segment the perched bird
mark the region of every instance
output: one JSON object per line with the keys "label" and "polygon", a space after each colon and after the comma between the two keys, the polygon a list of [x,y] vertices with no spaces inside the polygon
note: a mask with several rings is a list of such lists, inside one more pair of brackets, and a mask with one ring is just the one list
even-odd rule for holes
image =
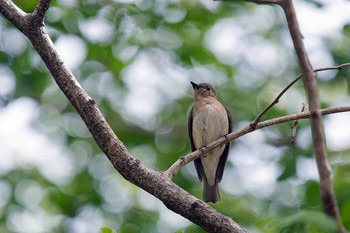
{"label": "perched bird", "polygon": [[[211,84],[207,83],[203,83],[197,84],[191,81],[194,91],[195,103],[189,112],[188,121],[188,127],[191,149],[194,151],[210,143],[231,132],[232,128],[232,117],[229,109],[221,104],[217,99],[216,92]],[[206,202],[211,202],[215,203],[220,201],[220,195],[218,185],[222,178],[229,151],[230,142],[220,147],[214,149],[194,161],[195,166],[199,180],[204,181],[203,196],[203,200]]]}

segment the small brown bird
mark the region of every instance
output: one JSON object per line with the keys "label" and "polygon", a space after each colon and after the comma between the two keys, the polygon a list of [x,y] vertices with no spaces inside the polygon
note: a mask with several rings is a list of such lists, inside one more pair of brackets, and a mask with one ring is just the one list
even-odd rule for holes
{"label": "small brown bird", "polygon": [[[210,143],[231,132],[232,128],[232,117],[229,109],[221,104],[217,99],[216,92],[211,84],[207,83],[203,83],[197,84],[191,81],[194,91],[195,103],[189,112],[188,121],[188,129],[190,140],[191,149],[194,151]],[[220,201],[220,195],[218,185],[222,178],[229,151],[230,142],[227,144],[217,148],[197,159],[194,162],[198,177],[200,181],[204,181],[203,196],[203,200],[206,202],[211,202],[215,203]]]}

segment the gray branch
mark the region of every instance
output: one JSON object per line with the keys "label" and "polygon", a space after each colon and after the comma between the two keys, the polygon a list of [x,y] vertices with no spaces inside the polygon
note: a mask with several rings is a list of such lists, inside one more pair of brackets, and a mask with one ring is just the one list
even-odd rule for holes
{"label": "gray branch", "polygon": [[313,143],[318,170],[320,178],[320,184],[323,207],[326,214],[327,214],[336,220],[339,226],[339,232],[344,233],[345,229],[341,222],[338,207],[333,188],[331,173],[331,168],[328,162],[324,131],[323,122],[321,117],[320,106],[318,95],[316,79],[306,51],[304,45],[295,12],[292,0],[285,0],[280,4],[285,14],[297,57],[303,74],[303,79],[304,87],[308,97],[308,103],[311,114],[310,120],[312,133]]}
{"label": "gray branch", "polygon": [[127,180],[151,194],[163,202],[166,207],[188,219],[209,232],[245,233],[248,232],[230,218],[220,213],[202,201],[191,195],[175,184],[160,173],[149,169],[143,166],[140,161],[131,156],[124,145],[114,133],[108,124],[94,101],[80,85],[71,72],[63,62],[55,49],[51,40],[42,24],[38,23],[46,11],[46,4],[50,1],[41,1],[35,12],[38,17],[33,14],[25,14],[9,0],[0,0],[0,12],[14,25],[26,35],[41,57],[59,87],[72,104],[83,120],[94,138],[96,142],[109,159],[115,168]]}

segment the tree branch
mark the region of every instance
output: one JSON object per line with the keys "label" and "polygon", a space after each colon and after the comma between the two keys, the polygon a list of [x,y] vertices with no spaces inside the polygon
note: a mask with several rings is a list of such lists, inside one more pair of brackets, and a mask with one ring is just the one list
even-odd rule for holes
{"label": "tree branch", "polygon": [[[256,130],[256,129],[260,129],[274,125],[296,120],[309,118],[313,115],[308,111],[303,112],[299,112],[299,113],[275,118],[261,122],[257,123],[255,128],[253,128],[249,125],[245,126],[240,129],[220,138],[214,142],[210,143],[203,148],[195,151],[185,156],[180,157],[169,169],[163,172],[164,176],[169,179],[172,179],[179,171],[183,167],[187,164],[200,157],[204,152],[204,154],[231,141],[247,134]],[[321,115],[325,115],[350,111],[350,106],[344,106],[342,107],[334,107],[320,110]]]}
{"label": "tree branch", "polygon": [[52,0],[40,0],[34,11],[32,15],[34,19],[38,24],[39,25],[43,25],[44,17],[46,13],[49,8],[51,1]]}
{"label": "tree branch", "polygon": [[284,12],[296,53],[303,75],[304,87],[308,97],[308,102],[311,115],[310,119],[314,149],[320,178],[320,183],[323,206],[326,213],[337,221],[339,225],[339,232],[345,232],[345,229],[340,220],[338,208],[332,185],[331,169],[327,159],[327,154],[325,142],[324,129],[320,109],[319,111],[320,106],[317,89],[316,79],[303,43],[292,0],[285,0],[280,4]]}
{"label": "tree branch", "polygon": [[[291,136],[290,141],[292,144],[295,142],[296,137],[297,127],[299,123],[299,119],[298,119],[294,121],[292,128],[292,132]],[[307,108],[308,110],[307,104],[304,104],[303,102],[300,112],[302,112],[306,111]]]}
{"label": "tree branch", "polygon": [[9,0],[1,0],[0,3],[0,13],[10,22],[17,28],[21,31],[22,31],[22,27],[26,24],[25,19],[25,18],[28,14],[24,12],[13,3]]}
{"label": "tree branch", "polygon": [[[209,232],[245,233],[248,232],[230,218],[220,213],[202,201],[189,194],[171,181],[158,172],[153,171],[143,166],[140,161],[131,156],[124,145],[114,133],[106,121],[96,104],[80,85],[71,72],[63,62],[55,49],[51,40],[43,27],[28,27],[26,20],[27,14],[23,14],[10,0],[0,0],[0,11],[3,15],[26,35],[37,51],[46,65],[59,87],[69,100],[82,118],[98,145],[121,175],[127,180],[151,194],[163,202],[166,207],[188,219]],[[45,10],[45,5],[41,7]],[[41,8],[38,6],[37,11]]]}
{"label": "tree branch", "polygon": [[[264,115],[275,105],[279,102],[279,100],[287,90],[291,87],[298,81],[302,78],[303,74],[299,74],[296,78],[285,87],[270,104],[261,111],[255,119],[250,125],[251,127],[255,128],[257,123],[259,122],[263,115]],[[350,63],[345,63],[340,65],[331,67],[326,67],[313,70],[313,72],[317,72],[331,70],[340,70],[345,67],[350,66]]]}
{"label": "tree branch", "polygon": [[300,74],[282,90],[272,102],[260,112],[253,122],[250,125],[250,127],[255,128],[258,122],[259,122],[263,115],[265,115],[268,110],[269,110],[275,105],[279,102],[279,100],[288,89],[292,86],[299,80],[301,79],[302,75],[303,74]]}
{"label": "tree branch", "polygon": [[253,2],[259,4],[282,4],[280,3],[284,0],[249,0],[247,1]]}

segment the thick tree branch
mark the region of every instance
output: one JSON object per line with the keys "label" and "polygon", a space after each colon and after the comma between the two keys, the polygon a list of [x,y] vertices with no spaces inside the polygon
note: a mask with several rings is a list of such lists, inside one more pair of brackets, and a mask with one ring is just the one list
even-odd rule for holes
{"label": "thick tree branch", "polygon": [[[293,114],[272,119],[257,123],[255,128],[253,128],[249,125],[248,125],[229,134],[220,138],[214,142],[210,143],[203,148],[195,151],[185,156],[183,156],[179,159],[167,170],[163,173],[168,179],[172,179],[179,171],[182,167],[196,159],[200,157],[202,153],[206,153],[233,140],[245,135],[256,130],[256,129],[260,129],[274,125],[296,120],[304,119],[309,118],[312,116],[311,112],[307,111],[303,112],[300,112],[296,114]],[[319,110],[321,115],[325,115],[350,111],[350,106],[345,106],[341,107],[336,107]]]}
{"label": "thick tree branch", "polygon": [[22,31],[22,29],[21,28],[26,24],[25,19],[25,18],[28,14],[24,12],[9,0],[3,0],[1,1],[0,2],[0,13],[17,28]]}
{"label": "thick tree branch", "polygon": [[[112,130],[99,110],[96,104],[80,85],[60,58],[43,26],[40,26],[32,21],[26,21],[28,14],[25,14],[20,10],[9,0],[0,0],[0,11],[3,15],[26,35],[37,51],[46,65],[59,87],[75,108],[87,126],[98,145],[107,156],[113,165],[124,178],[153,195],[164,203],[165,206],[203,228],[209,232],[219,232],[242,233],[247,232],[230,218],[220,213],[202,201],[194,197],[179,187],[170,180],[164,177],[161,173],[153,171],[143,166],[140,161],[131,156],[122,142],[117,137]],[[45,6],[39,7],[37,11],[41,8],[45,9]],[[43,6],[46,2],[42,1]]]}
{"label": "thick tree branch", "polygon": [[292,0],[285,0],[280,4],[285,14],[296,53],[303,75],[304,87],[308,97],[308,103],[311,114],[310,120],[313,140],[313,144],[320,178],[320,183],[323,205],[325,212],[339,223],[339,232],[345,232],[345,229],[341,223],[336,199],[333,190],[331,174],[331,169],[327,159],[327,154],[325,140],[323,123],[322,121],[318,96],[316,79],[303,43]]}

